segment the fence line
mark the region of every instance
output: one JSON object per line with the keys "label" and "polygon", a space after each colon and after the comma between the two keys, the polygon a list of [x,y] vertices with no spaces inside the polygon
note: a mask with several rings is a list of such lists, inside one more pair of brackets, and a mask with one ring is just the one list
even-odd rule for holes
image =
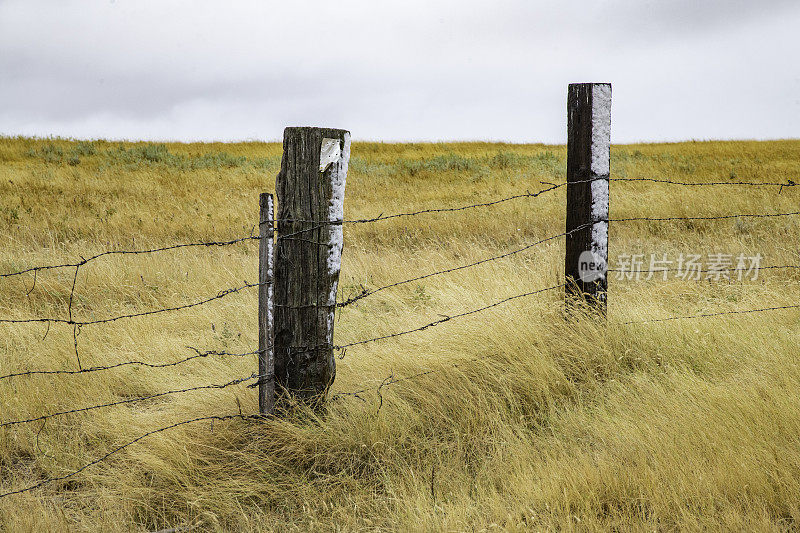
{"label": "fence line", "polygon": [[[158,364],[130,361],[104,367],[82,368],[77,347],[77,338],[83,326],[113,322],[119,320],[187,309],[208,303],[259,284],[246,282],[241,286],[223,290],[216,295],[197,302],[138,313],[125,314],[97,320],[80,321],[72,319],[72,306],[78,270],[82,265],[107,255],[135,255],[152,253],[186,247],[196,247],[225,246],[259,238],[254,235],[225,241],[214,241],[187,243],[142,250],[115,250],[102,252],[76,263],[32,267],[25,270],[0,275],[6,277],[48,269],[75,267],[68,309],[70,317],[66,319],[52,318],[0,319],[0,323],[61,323],[73,326],[73,337],[79,370],[49,370],[18,372],[0,378],[38,374],[78,374],[132,365],[147,366],[157,368],[171,366],[197,358],[197,355],[172,363]],[[335,303],[336,307],[345,307],[383,290],[431,277],[469,268],[508,257],[549,241],[569,235],[590,225],[584,224],[569,231],[548,237],[509,252],[460,266],[429,273],[361,292],[343,301]],[[535,193],[521,194],[498,200],[453,208],[431,209],[385,216],[381,215],[371,219],[346,220],[342,222],[360,223],[374,222],[391,218],[423,214],[460,211],[474,207],[488,206],[518,198],[537,196],[565,185],[559,184]],[[765,217],[796,216],[799,212],[760,214],[756,213],[690,217],[648,217],[608,218],[610,222],[700,220],[714,220],[744,217]],[[680,182],[642,178],[610,178],[621,181],[654,181],[682,185],[741,185],[764,186],[795,186],[793,182],[789,184],[770,182]],[[338,350],[344,350],[349,347],[425,329],[450,319],[446,318],[413,330],[333,347]],[[773,265],[759,268],[767,269],[800,268],[800,265]],[[640,271],[640,273],[670,272],[675,269]],[[623,269],[608,269],[607,272],[619,272]],[[710,272],[706,268],[692,272]],[[511,297],[515,298],[536,293],[536,292]],[[466,313],[472,314],[484,308]],[[596,181],[592,179],[578,182]],[[453,317],[464,316],[460,314]]]}
{"label": "fence line", "polygon": [[[599,225],[606,229],[608,223],[685,221],[783,217],[800,215],[800,211],[777,213],[750,213],[709,216],[608,217],[608,182],[642,182],[681,186],[735,186],[777,188],[777,194],[798,184],[793,181],[719,181],[697,182],[645,177],[610,177],[607,161],[611,146],[602,140],[610,125],[610,84],[578,84],[570,87],[569,142],[567,160],[567,181],[560,183],[539,182],[547,187],[489,201],[451,207],[435,207],[358,219],[345,219],[341,209],[349,150],[349,131],[309,128],[289,128],[285,133],[284,146],[301,138],[315,141],[298,143],[301,164],[282,168],[277,187],[280,208],[280,195],[295,190],[314,190],[324,201],[314,206],[316,199],[296,194],[299,203],[310,203],[311,218],[261,217],[258,224],[260,236],[250,235],[229,240],[183,243],[138,250],[109,250],[61,264],[37,266],[0,274],[0,279],[33,273],[33,284],[27,294],[35,290],[39,271],[74,268],[65,318],[38,317],[22,319],[0,318],[0,324],[46,323],[48,328],[54,323],[71,325],[78,370],[21,370],[0,376],[0,381],[21,377],[88,374],[126,367],[167,368],[210,356],[259,356],[259,372],[223,383],[200,385],[54,412],[30,418],[0,422],[0,429],[40,422],[67,415],[148,401],[152,399],[203,390],[222,389],[251,382],[248,387],[263,386],[274,381],[277,370],[262,371],[262,363],[275,354],[262,337],[262,325],[272,326],[272,310],[279,312],[284,322],[288,311],[315,307],[324,308],[326,315],[314,310],[293,315],[314,325],[314,347],[297,347],[283,339],[275,343],[284,345],[289,355],[308,352],[338,351],[340,359],[345,357],[347,349],[426,330],[454,319],[474,315],[515,300],[569,287],[571,278],[568,272],[563,283],[503,298],[487,305],[440,318],[418,327],[338,345],[333,344],[333,314],[336,308],[342,308],[387,289],[503,259],[556,239],[566,237],[568,250],[585,241],[597,246],[607,260],[607,236],[593,234]],[[272,267],[265,271],[263,253],[258,254],[262,269],[259,273],[259,281],[219,291],[215,296],[191,303],[93,320],[76,320],[73,307],[78,275],[83,266],[105,256],[150,254],[188,247],[222,247],[258,239],[263,247],[267,237],[272,244],[273,235],[284,256],[297,253],[297,249],[288,250],[289,243],[328,247],[328,269],[309,270],[307,264],[291,266],[320,277],[311,285],[329,287],[327,303],[316,293],[316,303],[307,303],[292,293],[290,302],[284,290],[284,302],[264,306],[265,299],[260,294],[259,349],[251,352],[233,353],[189,347],[195,354],[170,362],[152,363],[135,360],[85,368],[81,364],[78,340],[82,327],[197,307],[253,287],[273,287]],[[364,224],[393,219],[460,212],[527,198],[534,199],[562,188],[567,188],[567,230],[504,253],[459,266],[431,272],[369,290],[365,288],[342,301],[336,300],[339,266],[335,250],[341,251],[343,225]],[[181,426],[203,421],[264,420],[261,391],[259,401],[262,415],[237,414],[196,417],[146,432],[73,471],[43,480],[30,486],[0,494],[0,498],[33,490],[48,484],[70,478],[149,436]],[[800,308],[800,303],[754,309],[723,311],[610,323],[618,325],[654,323]],[[446,370],[448,366],[398,377],[391,373],[374,388],[379,400],[378,412],[383,404],[382,390],[386,387]],[[351,397],[363,400],[361,395],[373,389],[365,388],[355,391],[334,393],[332,399]],[[494,354],[451,363],[455,367],[489,358]],[[605,302],[605,276],[598,285],[597,295]],[[771,265],[763,269],[791,269],[800,265]],[[591,238],[580,241],[574,236],[591,229]],[[319,162],[319,172],[308,173],[302,163],[309,162],[312,171]],[[574,96],[586,93],[584,103],[572,103]],[[304,189],[306,178],[322,187]],[[282,287],[304,288],[302,283],[291,286],[284,278]],[[659,269],[643,273],[669,272],[675,269]],[[314,250],[315,261],[322,257],[322,251]],[[599,107],[585,106],[598,98]],[[288,268],[285,262],[276,266],[277,271]],[[328,337],[319,334],[326,324],[326,319]],[[619,269],[605,269],[604,273],[626,271]],[[314,232],[320,233],[307,238],[298,236]],[[693,268],[692,273],[713,271]],[[605,183],[606,188],[595,186],[597,181]],[[294,224],[311,226],[299,230]],[[266,223],[271,231],[263,231]]]}
{"label": "fence line", "polygon": [[[253,240],[259,240],[259,236],[249,235],[224,241],[205,241],[190,243],[182,243],[160,247],[138,250],[107,250],[76,262],[69,262],[60,264],[36,266],[17,271],[5,273],[0,273],[0,278],[11,277],[33,272],[54,269],[79,267],[100,258],[111,255],[139,255],[155,253],[189,247],[217,247],[226,246]],[[316,220],[290,219],[276,219],[275,222],[301,222],[322,224],[317,229],[322,226],[332,224],[359,224],[376,222],[390,219],[436,213],[456,212],[473,208],[491,206],[510,201],[523,198],[535,198],[547,192],[566,187],[567,183],[550,184],[546,182],[541,182],[551,186],[538,191],[522,193],[487,202],[477,203],[451,208],[434,208],[408,212],[404,212],[387,215],[381,214],[373,218],[357,219],[347,219],[335,222]],[[751,182],[741,181],[719,182],[687,182],[662,179],[609,177],[608,181],[631,182],[650,182],[688,186],[746,186],[769,187],[789,188],[799,185],[791,180],[784,182]],[[598,178],[583,180],[577,180],[570,183],[585,183],[597,181]],[[288,238],[298,233],[284,235],[278,238]],[[755,216],[753,215],[730,215],[731,217],[738,216]],[[302,233],[309,230],[297,232]]]}
{"label": "fence line", "polygon": [[[148,437],[181,426],[206,421],[226,421],[237,420],[262,422],[268,419],[260,415],[245,415],[241,413],[236,414],[204,416],[178,422],[149,431],[113,449],[109,452],[75,470],[71,471],[64,475],[48,478],[29,486],[0,494],[1,498],[31,491],[51,483],[68,479],[106,460],[113,455]],[[445,369],[431,369],[402,377],[396,378],[392,372],[374,389],[379,398],[379,404],[377,411],[379,412],[383,405],[382,389],[398,383],[412,380],[443,371]],[[736,311],[676,317],[655,320],[634,322],[624,322],[619,324],[632,324],[670,320],[715,316],[726,314],[758,312],[794,308],[800,308],[800,304],[796,305],[784,306],[741,311]],[[365,401],[360,395],[373,390],[369,388],[363,388],[359,390],[335,393],[331,399],[335,400],[345,397],[352,397]],[[493,354],[453,363],[452,366],[457,368],[466,364],[493,357]],[[263,376],[251,376],[251,378],[259,378]]]}

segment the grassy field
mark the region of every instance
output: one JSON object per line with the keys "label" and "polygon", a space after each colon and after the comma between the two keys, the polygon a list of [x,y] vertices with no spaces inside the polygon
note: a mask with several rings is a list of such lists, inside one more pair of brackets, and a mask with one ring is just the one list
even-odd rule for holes
{"label": "grassy field", "polygon": [[[757,280],[610,281],[608,323],[563,316],[561,292],[546,292],[397,339],[351,348],[338,363],[334,393],[369,388],[362,398],[342,397],[317,414],[304,412],[263,425],[236,421],[185,425],[147,438],[70,479],[0,500],[0,531],[149,531],[184,526],[203,530],[282,531],[696,530],[778,531],[797,528],[800,517],[800,313],[797,309],[676,321],[620,324],[625,321],[800,303],[800,269],[762,271]],[[258,192],[273,190],[281,152],[279,144],[153,144],[0,138],[0,272],[77,260],[100,251],[249,236],[258,218]],[[565,181],[565,146],[464,143],[436,144],[354,143],[344,213],[350,218],[487,201]],[[564,231],[564,188],[543,195],[456,213],[403,218],[347,227],[339,297],[431,271],[476,261]],[[257,412],[255,389],[242,386],[180,394],[0,429],[0,494],[70,472],[151,430],[194,417]],[[141,256],[105,256],[79,270],[73,307],[76,318],[94,319],[192,302],[257,279],[257,243],[247,242],[223,248],[188,248]],[[338,344],[411,328],[510,296],[563,282],[563,238],[506,259],[382,291],[340,311],[335,330]],[[192,355],[188,347],[246,353],[256,349],[256,290],[249,289],[192,309],[82,328],[78,339],[83,367],[133,360],[162,363]],[[0,422],[248,376],[257,369],[254,357],[207,357],[171,368],[127,367],[84,375],[26,376],[0,381]],[[613,146],[611,176],[713,181],[800,181],[800,141],[699,142]],[[609,254],[762,254],[762,265],[800,265],[800,217],[611,224]],[[798,211],[800,190],[733,186],[689,187],[642,182],[612,182],[611,217],[712,215]],[[71,327],[40,324],[0,324],[0,374],[28,370],[77,368]],[[65,317],[75,269],[65,269],[30,275],[0,279],[0,318]],[[400,378],[428,370],[435,372],[375,390],[388,375]]]}

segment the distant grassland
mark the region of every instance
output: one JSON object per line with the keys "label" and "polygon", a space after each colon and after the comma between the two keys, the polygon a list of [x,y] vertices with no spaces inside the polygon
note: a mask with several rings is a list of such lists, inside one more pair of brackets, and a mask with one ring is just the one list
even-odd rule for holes
{"label": "distant grassland", "polygon": [[[790,310],[659,323],[620,325],[625,321],[800,303],[800,269],[778,269],[745,281],[610,281],[608,324],[563,318],[561,294],[554,291],[519,300],[415,334],[350,349],[338,363],[334,393],[369,388],[361,400],[347,396],[327,409],[257,426],[234,422],[185,426],[146,439],[72,479],[0,501],[0,531],[155,530],[186,525],[208,530],[426,530],[430,531],[715,529],[776,531],[795,528],[800,517],[800,311]],[[259,192],[272,191],[282,152],[279,143],[146,143],[0,137],[0,272],[74,260],[100,252],[251,235],[257,221]],[[483,143],[353,144],[345,203],[346,219],[470,204],[537,190],[565,181],[565,146]],[[454,213],[402,218],[346,227],[340,297],[433,271],[477,261],[564,231],[564,189],[537,197]],[[0,493],[70,472],[149,430],[199,416],[257,411],[255,390],[242,387],[182,394],[0,430]],[[103,258],[80,269],[73,308],[75,316],[88,320],[193,302],[257,278],[257,245],[252,242],[221,248],[188,248],[144,256]],[[403,330],[563,281],[562,238],[499,261],[383,291],[339,312],[335,330],[338,344]],[[82,328],[78,339],[83,366],[138,360],[157,363],[190,356],[186,347],[248,353],[256,348],[256,294],[253,290],[185,311]],[[77,376],[24,377],[0,381],[0,422],[246,376],[257,370],[254,358],[210,357],[167,369],[127,368]],[[800,182],[800,141],[696,142],[612,146],[612,176],[679,180]],[[800,265],[800,217],[610,224],[610,257],[622,254],[762,254],[762,265]],[[799,211],[800,188],[690,187],[642,182],[611,182],[611,217],[696,216]],[[20,370],[76,368],[72,329],[61,325],[0,324],[0,375]],[[33,275],[0,279],[0,317],[65,316],[74,270],[66,269]],[[434,373],[376,390],[386,376],[404,377],[429,369]]]}

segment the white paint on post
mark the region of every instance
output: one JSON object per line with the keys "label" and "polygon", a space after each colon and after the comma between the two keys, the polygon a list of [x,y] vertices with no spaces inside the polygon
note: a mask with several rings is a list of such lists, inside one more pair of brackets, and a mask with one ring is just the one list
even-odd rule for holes
{"label": "white paint on post", "polygon": [[[332,192],[328,210],[329,234],[327,266],[330,276],[338,277],[341,267],[341,261],[343,246],[343,235],[344,199],[350,152],[351,140],[348,132],[344,137],[341,147],[339,139],[323,139],[321,153],[320,169],[331,167],[331,182]],[[333,343],[333,328],[338,282],[334,281],[331,285],[330,292],[328,296],[329,313],[328,318],[328,342]]]}
{"label": "white paint on post", "polygon": [[259,289],[258,293],[259,303],[258,313],[259,329],[259,410],[262,415],[272,414],[274,406],[275,385],[274,376],[275,361],[274,356],[274,245],[274,204],[273,195],[268,193],[262,193],[259,198],[260,213],[259,218]]}
{"label": "white paint on post", "polygon": [[[269,281],[267,288],[267,318],[270,331],[274,330],[274,317],[273,313],[274,307],[274,262],[275,258],[274,249],[274,227],[271,225],[274,218],[274,203],[273,196],[269,195],[267,203],[267,208],[270,215],[270,233],[266,241],[267,269],[267,274]],[[270,345],[270,350],[273,348]]]}
{"label": "white paint on post", "polygon": [[338,139],[323,138],[321,147],[319,171],[324,172],[332,164],[339,161],[341,154],[341,147]]}
{"label": "white paint on post", "polygon": [[610,148],[611,126],[611,84],[593,84],[592,89],[592,138],[591,171],[598,176],[608,176],[610,169]]}
{"label": "white paint on post", "polygon": [[[343,142],[344,148],[332,151],[338,153],[338,158],[331,171],[331,179],[332,193],[329,205],[328,219],[329,225],[329,253],[327,263],[329,274],[336,275],[340,271],[343,242],[343,232],[342,223],[344,212],[344,198],[350,151],[350,135],[346,134]],[[335,291],[333,291],[333,299],[330,303],[335,303]],[[340,140],[333,140],[338,148]],[[323,139],[323,147],[326,142],[332,139]]]}
{"label": "white paint on post", "polygon": [[608,249],[609,182],[610,164],[611,114],[611,84],[595,84],[592,88],[592,124],[591,147],[591,164],[592,180],[591,184],[592,206],[592,252],[597,260],[603,263],[602,271],[604,277],[607,263]]}

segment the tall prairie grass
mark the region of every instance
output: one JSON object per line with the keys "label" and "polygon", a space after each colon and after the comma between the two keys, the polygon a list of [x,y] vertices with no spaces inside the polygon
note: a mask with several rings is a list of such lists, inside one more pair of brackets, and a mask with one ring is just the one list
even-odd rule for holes
{"label": "tall prairie grass", "polygon": [[[338,363],[334,393],[368,389],[358,397],[342,396],[320,412],[297,412],[284,419],[261,424],[204,422],[153,435],[70,479],[0,500],[0,531],[145,531],[180,527],[243,531],[350,531],[633,530],[708,529],[778,531],[796,528],[800,513],[800,311],[790,310],[664,322],[621,324],[650,318],[800,304],[800,269],[762,271],[757,280],[610,281],[608,323],[563,315],[561,292],[542,293],[396,339],[351,348]],[[257,222],[258,192],[272,191],[282,148],[275,143],[165,144],[0,137],[0,272],[78,259],[109,249],[125,249],[248,236]],[[470,143],[412,144],[354,143],[344,211],[348,219],[474,203],[540,189],[565,180],[565,146]],[[476,261],[564,231],[564,189],[539,196],[445,215],[427,215],[346,226],[341,296],[441,269]],[[150,430],[195,417],[257,411],[256,391],[243,386],[177,395],[0,429],[0,493],[70,472]],[[555,240],[506,259],[382,291],[338,312],[336,343],[340,344],[402,330],[563,281],[563,240]],[[109,256],[90,263],[79,271],[73,310],[83,320],[189,303],[257,278],[257,246],[254,242],[221,248],[189,248],[142,256]],[[83,367],[132,360],[165,362],[192,355],[186,347],[248,353],[256,348],[256,292],[251,290],[183,311],[81,328],[78,339]],[[132,367],[76,376],[32,376],[0,381],[0,422],[247,376],[257,369],[254,357],[209,357],[164,370]],[[698,181],[800,181],[800,141],[698,142],[613,146],[611,175]],[[762,254],[762,265],[800,265],[800,216],[765,219],[623,223],[610,226],[610,254]],[[612,182],[611,217],[712,215],[798,211],[800,190],[730,186],[690,187],[641,182]],[[76,368],[72,329],[55,324],[0,324],[0,374],[23,370]],[[64,316],[75,270],[66,269],[32,275],[0,279],[0,317]],[[434,372],[379,388],[388,375],[399,379],[430,370]]]}

